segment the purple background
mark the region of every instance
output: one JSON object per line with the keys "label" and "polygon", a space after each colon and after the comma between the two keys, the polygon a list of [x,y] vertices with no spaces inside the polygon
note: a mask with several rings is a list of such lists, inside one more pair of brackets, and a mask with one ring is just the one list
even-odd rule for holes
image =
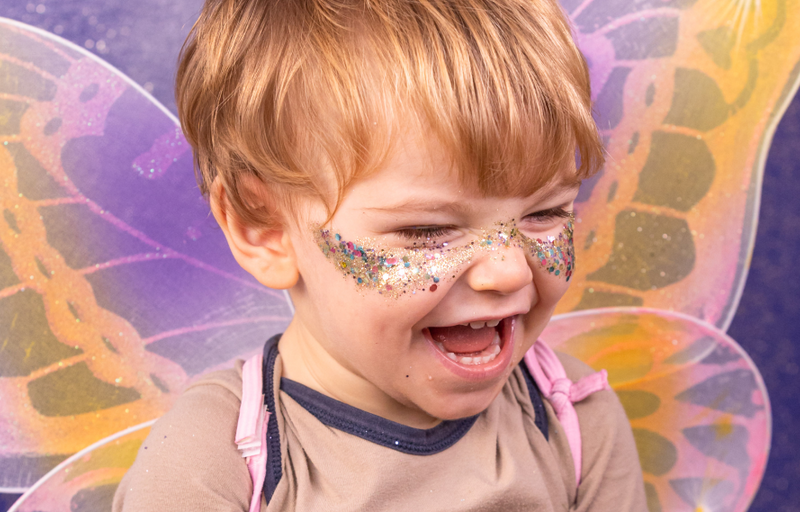
{"label": "purple background", "polygon": [[[760,512],[797,510],[800,502],[800,488],[792,485],[800,476],[800,439],[793,434],[795,422],[800,418],[798,375],[800,361],[793,346],[800,330],[792,319],[799,317],[800,285],[795,266],[800,246],[800,96],[794,100],[777,130],[766,168],[759,227],[751,270],[737,314],[728,332],[751,356],[763,374],[771,398],[774,418],[772,451],[763,483],[750,510]],[[50,31],[94,52],[148,90],[171,111],[175,111],[173,91],[174,70],[178,51],[202,3],[198,0],[187,1],[141,0],[134,2],[123,0],[48,1],[28,2],[17,0],[3,0],[0,15]],[[17,495],[0,495],[0,511],[6,511]]]}

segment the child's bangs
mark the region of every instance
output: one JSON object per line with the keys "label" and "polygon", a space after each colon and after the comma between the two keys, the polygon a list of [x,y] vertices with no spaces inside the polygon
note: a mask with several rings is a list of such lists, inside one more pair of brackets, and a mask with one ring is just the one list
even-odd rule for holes
{"label": "child's bangs", "polygon": [[429,131],[448,152],[465,185],[477,186],[486,196],[527,196],[558,176],[560,180],[577,182],[592,175],[603,163],[603,151],[591,114],[588,70],[571,37],[567,23],[557,6],[526,1],[515,4],[516,12],[492,12],[492,6],[432,6],[424,2],[381,2],[364,10],[326,18],[312,37],[313,59],[304,66],[303,95],[323,101],[327,114],[306,120],[313,123],[316,140],[336,172],[340,196],[349,183],[379,167],[404,123]]}
{"label": "child's bangs", "polygon": [[[296,210],[296,197],[318,197],[333,213],[352,182],[381,167],[408,121],[430,132],[450,155],[465,184],[474,185],[488,196],[528,196],[554,178],[578,181],[592,175],[603,163],[603,152],[591,114],[589,79],[585,62],[572,39],[568,23],[556,2],[508,1],[501,7],[493,2],[440,2],[396,0],[311,0],[307,2],[221,2],[198,21],[185,48],[178,78],[178,99],[184,131],[195,149],[201,187],[205,193],[216,178],[224,184],[231,205],[245,222],[276,223],[275,213]],[[253,175],[272,191],[273,205],[259,214],[237,190],[243,174]]]}

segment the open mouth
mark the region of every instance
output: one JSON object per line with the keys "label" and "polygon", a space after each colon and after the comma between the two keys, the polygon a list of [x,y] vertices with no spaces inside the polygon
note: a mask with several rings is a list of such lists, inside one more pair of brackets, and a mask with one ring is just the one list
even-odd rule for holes
{"label": "open mouth", "polygon": [[512,326],[513,316],[508,318],[471,322],[467,324],[442,327],[429,327],[427,331],[434,346],[451,361],[465,366],[478,367],[489,365],[496,360],[507,344]]}

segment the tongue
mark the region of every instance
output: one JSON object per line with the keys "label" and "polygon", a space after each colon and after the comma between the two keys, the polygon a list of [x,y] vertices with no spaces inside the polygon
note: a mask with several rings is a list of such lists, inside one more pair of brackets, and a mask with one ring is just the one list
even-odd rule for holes
{"label": "tongue", "polygon": [[434,341],[442,343],[446,351],[458,354],[469,353],[476,353],[484,350],[492,343],[496,330],[494,327],[485,327],[478,329],[474,329],[469,326],[453,326],[449,327],[433,327],[429,328],[432,337]]}

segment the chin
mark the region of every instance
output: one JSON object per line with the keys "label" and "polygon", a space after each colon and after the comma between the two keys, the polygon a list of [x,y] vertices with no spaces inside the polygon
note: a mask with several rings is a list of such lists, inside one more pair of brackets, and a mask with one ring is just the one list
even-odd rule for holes
{"label": "chin", "polygon": [[442,395],[441,399],[435,401],[435,403],[429,403],[425,410],[426,413],[435,418],[442,420],[455,420],[473,416],[481,413],[489,407],[501,391],[507,380],[505,377],[502,381],[487,389],[466,391],[459,393],[447,393]]}

